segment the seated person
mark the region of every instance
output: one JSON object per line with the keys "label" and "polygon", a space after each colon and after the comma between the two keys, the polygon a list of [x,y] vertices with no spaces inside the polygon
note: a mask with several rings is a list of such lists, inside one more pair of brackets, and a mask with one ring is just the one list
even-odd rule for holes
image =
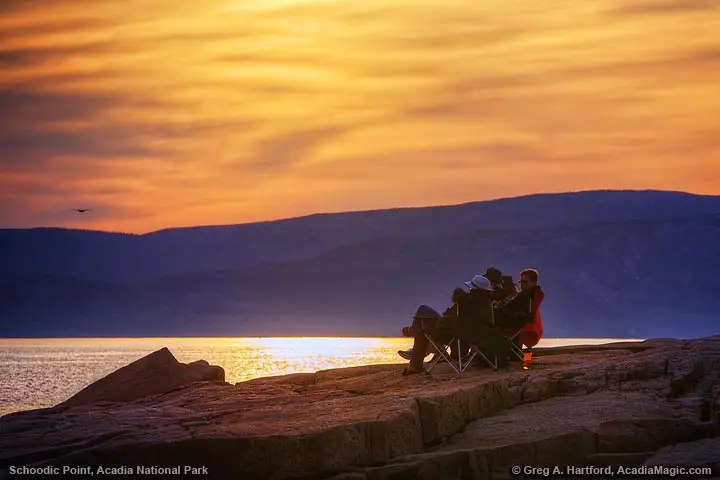
{"label": "seated person", "polygon": [[[428,305],[420,305],[413,317],[413,324],[402,328],[403,337],[414,337],[416,331],[424,332],[425,330],[434,330],[438,320],[443,316]],[[413,351],[417,348],[415,345],[419,342],[414,342],[414,346],[408,350],[398,350],[398,355],[406,360],[410,360],[413,355]],[[430,342],[425,342],[425,352],[423,359],[429,354],[437,352]],[[423,328],[423,321],[425,325]]]}
{"label": "seated person", "polygon": [[520,277],[521,290],[516,296],[498,306],[495,310],[494,314],[495,326],[499,328],[512,331],[522,329],[517,338],[519,346],[526,345],[529,349],[538,343],[543,334],[542,321],[539,312],[533,311],[533,306],[538,304],[545,295],[538,283],[539,277],[538,271],[533,269],[526,269],[521,272]]}
{"label": "seated person", "polygon": [[[454,289],[451,298],[452,305],[445,310],[441,316],[438,312],[426,305],[421,305],[415,313],[413,325],[418,321],[424,320],[429,321],[436,320],[443,316],[450,316],[457,312],[459,303],[466,297],[467,293],[460,287]],[[407,350],[400,350],[397,352],[400,357],[406,360],[410,360],[412,355],[413,349],[411,348]],[[409,337],[413,337],[413,326],[407,326],[402,328],[403,336]],[[434,347],[428,342],[425,356],[438,353]]]}
{"label": "seated person", "polygon": [[[454,337],[459,336],[474,343],[490,337],[486,333],[491,332],[489,326],[492,319],[491,293],[492,287],[488,279],[479,275],[466,283],[471,289],[467,293],[459,289],[462,294],[456,289],[453,296],[458,301],[441,315],[426,305],[420,306],[415,314],[413,324],[409,331],[405,329],[405,333],[412,333],[414,340],[410,362],[407,368],[403,371],[403,375],[410,375],[424,372],[423,367],[423,361],[428,351],[429,341],[425,335],[426,333],[439,343],[446,343]],[[462,352],[451,352],[452,357],[457,357]]]}

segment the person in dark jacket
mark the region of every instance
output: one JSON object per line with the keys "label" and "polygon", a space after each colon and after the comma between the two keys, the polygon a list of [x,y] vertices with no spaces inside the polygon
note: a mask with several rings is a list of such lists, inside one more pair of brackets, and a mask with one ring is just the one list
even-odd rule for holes
{"label": "person in dark jacket", "polygon": [[[497,298],[504,298],[510,294],[503,292],[499,292],[495,289],[491,290],[473,288],[470,292],[475,294],[475,302],[472,307],[472,317],[468,318],[469,322],[461,322],[461,329],[471,326],[469,330],[461,330],[456,333],[468,344],[474,345],[489,358],[497,358],[498,367],[506,367],[510,353],[510,344],[508,340],[495,326],[495,311],[493,306]],[[477,365],[484,365],[480,360],[476,359]],[[471,282],[466,282],[466,285],[472,287]],[[503,275],[498,278],[502,282]]]}
{"label": "person in dark jacket", "polygon": [[[428,350],[428,343],[426,333],[440,343],[446,343],[454,337],[460,337],[470,343],[479,345],[487,343],[492,336],[491,324],[493,314],[491,300],[492,285],[488,279],[481,275],[478,275],[465,284],[470,287],[470,291],[460,293],[456,288],[454,295],[456,303],[441,315],[426,305],[419,307],[415,315],[415,319],[411,328],[414,340],[410,362],[404,370],[402,375],[410,375],[424,372],[423,362]],[[463,352],[451,352],[454,358]]]}

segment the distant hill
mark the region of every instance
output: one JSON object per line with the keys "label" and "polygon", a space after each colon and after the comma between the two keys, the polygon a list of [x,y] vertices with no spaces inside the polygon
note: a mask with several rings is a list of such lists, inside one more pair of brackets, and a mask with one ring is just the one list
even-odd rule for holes
{"label": "distant hill", "polygon": [[598,191],[562,194],[537,195],[454,206],[328,214],[254,224],[173,229],[139,235],[57,229],[0,230],[0,336],[203,335],[396,335],[420,302],[443,308],[453,287],[491,264],[515,275],[524,267],[538,267],[547,296],[543,311],[548,336],[699,336],[718,332],[720,301],[710,282],[720,269],[720,197],[670,192],[642,191]]}

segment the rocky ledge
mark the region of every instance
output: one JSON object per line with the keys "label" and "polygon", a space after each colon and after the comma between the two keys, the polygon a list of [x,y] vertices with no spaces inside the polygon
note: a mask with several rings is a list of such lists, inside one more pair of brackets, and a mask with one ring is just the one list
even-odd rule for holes
{"label": "rocky ledge", "polygon": [[720,440],[718,428],[718,400],[720,393],[720,337],[691,340],[656,339],[643,342],[536,350],[533,369],[525,372],[516,364],[500,372],[477,367],[459,376],[446,365],[437,366],[432,375],[400,376],[400,365],[368,366],[258,379],[232,385],[225,382],[223,369],[199,362],[183,366],[164,348],[96,382],[65,402],[53,408],[14,413],[0,418],[0,477],[11,478],[20,466],[31,468],[79,466],[117,468],[124,478],[145,477],[137,466],[167,467],[190,466],[207,478],[372,480],[379,479],[509,479],[512,466],[542,467],[560,465],[630,467],[661,465],[712,468],[720,479]]}

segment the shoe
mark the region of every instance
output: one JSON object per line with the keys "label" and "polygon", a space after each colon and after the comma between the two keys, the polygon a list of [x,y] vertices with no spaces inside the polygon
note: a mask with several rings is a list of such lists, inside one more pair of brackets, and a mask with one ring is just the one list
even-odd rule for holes
{"label": "shoe", "polygon": [[409,361],[411,359],[412,353],[412,347],[411,349],[405,350],[398,350],[398,355],[402,358]]}

